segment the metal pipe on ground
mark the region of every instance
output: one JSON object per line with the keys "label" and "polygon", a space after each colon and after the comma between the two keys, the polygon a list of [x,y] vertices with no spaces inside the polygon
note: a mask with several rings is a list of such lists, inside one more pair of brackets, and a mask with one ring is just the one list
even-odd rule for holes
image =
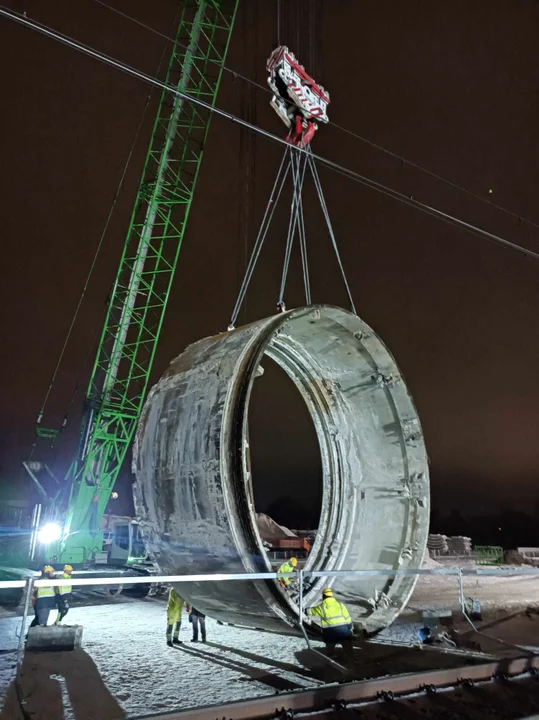
{"label": "metal pipe on ground", "polygon": [[73,650],[80,647],[82,642],[83,627],[79,625],[51,625],[47,626],[39,626],[29,628],[26,646],[26,651],[40,651],[44,650],[53,651],[66,651]]}

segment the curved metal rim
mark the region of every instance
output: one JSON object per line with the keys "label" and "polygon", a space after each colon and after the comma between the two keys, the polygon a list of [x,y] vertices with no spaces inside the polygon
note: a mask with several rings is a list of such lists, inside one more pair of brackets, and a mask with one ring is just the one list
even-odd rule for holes
{"label": "curved metal rim", "polygon": [[[378,336],[359,317],[336,306],[320,305],[292,310],[221,335],[199,341],[185,350],[150,394],[140,422],[134,455],[140,482],[136,499],[150,533],[155,533],[157,558],[168,537],[178,537],[183,549],[170,560],[160,555],[172,574],[185,572],[196,560],[201,532],[198,517],[213,524],[212,539],[222,538],[224,554],[215,551],[219,543],[207,546],[206,572],[226,567],[258,572],[271,569],[256,522],[247,433],[249,402],[258,367],[267,355],[284,370],[304,399],[314,424],[322,457],[323,493],[319,532],[306,566],[321,571],[420,566],[428,533],[428,472],[426,454],[416,412],[393,357]],[[236,623],[251,624],[260,612],[261,624],[274,629],[280,622],[290,626],[298,617],[298,607],[275,580],[250,582],[242,599],[226,591],[223,609],[215,605],[219,587],[182,587],[188,599],[191,592],[206,613]],[[357,624],[370,633],[389,624],[407,602],[416,579],[408,576],[392,581],[365,579],[360,585],[322,578],[315,580],[304,597],[307,604],[318,598],[322,586],[334,584],[344,601],[354,603]],[[202,511],[180,492],[184,482],[190,484],[195,477],[200,493],[207,482],[212,500]],[[394,605],[370,607],[367,600],[380,591],[387,593]],[[381,534],[368,513],[385,518],[390,507],[388,530]],[[187,434],[194,438],[185,452],[193,453],[186,467],[184,454],[177,454]],[[200,416],[206,418],[208,431],[195,429]],[[153,484],[167,494],[167,501],[160,501]],[[167,504],[172,482],[179,493],[171,495],[173,506]],[[159,426],[173,411],[175,420]],[[149,454],[141,464],[140,446]],[[157,455],[152,448],[159,437],[160,449]],[[193,528],[185,534],[182,529],[185,521]],[[225,605],[239,599],[238,609]],[[406,430],[406,423],[413,425],[414,434]],[[212,442],[210,454],[204,442]]]}
{"label": "curved metal rim", "polygon": [[[290,343],[278,341],[282,330],[298,316],[311,312],[315,315],[331,310],[347,316],[352,321],[360,321],[356,315],[337,306],[325,305],[316,305],[291,310],[276,316],[264,328],[262,336],[256,335],[256,349],[249,345],[246,349],[245,367],[237,375],[238,385],[230,388],[229,395],[237,413],[236,419],[230,423],[236,430],[233,436],[232,447],[241,447],[240,485],[248,511],[249,531],[253,545],[246,551],[250,554],[256,550],[269,572],[272,568],[258,529],[254,504],[249,504],[248,497],[254,497],[250,467],[250,452],[246,442],[250,399],[256,376],[256,371],[265,356],[269,357],[287,374],[305,402],[314,424],[319,444],[326,452],[321,451],[323,479],[323,492],[321,516],[323,527],[319,526],[317,537],[305,566],[305,570],[316,569],[322,571],[329,571],[342,568],[337,557],[327,558],[327,551],[342,519],[344,501],[341,479],[343,464],[339,447],[332,440],[332,430],[327,420],[331,414],[327,399],[321,391],[319,379],[312,363],[314,356],[298,343],[295,348],[297,354],[290,353]],[[417,581],[417,577],[399,577],[396,582],[394,578],[387,579],[386,588],[388,593],[393,586],[400,596],[399,606],[392,615],[392,620],[407,602]],[[276,580],[265,580],[266,589],[296,616],[300,610],[297,604]],[[332,579],[318,578],[306,588],[304,600],[308,604],[319,596],[323,588],[334,583]],[[397,368],[394,358],[379,337],[374,335],[375,340]],[[231,455],[228,448],[222,456],[224,462],[230,461]],[[235,463],[228,467],[231,474],[237,474],[235,459]],[[407,535],[414,535],[414,526],[407,525]],[[353,533],[353,524],[349,523],[348,534]],[[373,368],[378,366],[373,359]],[[311,362],[311,371],[306,367]],[[374,620],[375,610],[370,616]],[[347,516],[355,514],[348,511]]]}

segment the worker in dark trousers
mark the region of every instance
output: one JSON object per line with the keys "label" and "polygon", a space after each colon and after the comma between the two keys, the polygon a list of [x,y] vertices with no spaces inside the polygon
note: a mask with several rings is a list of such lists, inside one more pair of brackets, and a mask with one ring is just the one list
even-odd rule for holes
{"label": "worker in dark trousers", "polygon": [[[35,616],[30,627],[42,626],[46,626],[48,622],[50,611],[58,606],[58,588],[51,586],[46,586],[42,587],[36,587],[32,599],[32,603],[34,607]],[[47,564],[43,569],[40,580],[49,579],[54,579],[54,568]]]}
{"label": "worker in dark trousers", "polygon": [[202,642],[206,642],[206,618],[205,614],[192,607],[191,607],[189,616],[189,620],[192,624],[193,633],[192,642],[198,642],[198,629],[200,623],[201,636]]}
{"label": "worker in dark trousers", "polygon": [[73,570],[72,565],[65,565],[63,571],[61,578],[66,580],[66,584],[57,587],[58,595],[58,614],[54,625],[60,625],[67,614],[69,610],[69,604],[71,600],[72,588],[70,583]]}
{"label": "worker in dark trousers", "polygon": [[331,589],[326,587],[322,592],[323,600],[319,605],[306,609],[307,616],[319,616],[321,624],[323,641],[325,642],[328,655],[334,654],[335,646],[338,644],[342,645],[346,657],[353,657],[353,647],[352,643],[353,633],[351,617],[344,603],[340,602],[335,598]]}

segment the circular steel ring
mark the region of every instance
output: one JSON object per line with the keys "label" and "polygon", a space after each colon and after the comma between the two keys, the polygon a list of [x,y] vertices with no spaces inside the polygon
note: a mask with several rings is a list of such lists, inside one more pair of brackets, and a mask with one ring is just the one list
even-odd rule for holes
{"label": "circular steel ring", "polygon": [[[248,411],[250,392],[265,355],[284,369],[302,395],[314,423],[321,452],[323,476],[322,508],[317,537],[304,570],[388,570],[420,567],[426,545],[429,516],[428,463],[418,416],[394,359],[377,335],[358,316],[334,306],[319,305],[292,310],[192,344],[176,360],[150,393],[141,416],[134,447],[135,497],[137,511],[150,554],[163,574],[271,572],[257,526],[250,470],[248,439]],[[191,604],[212,617],[229,622],[280,631],[295,624],[299,610],[287,592],[275,580],[184,583],[178,589]],[[371,633],[389,624],[406,604],[416,580],[415,576],[376,576],[322,577],[310,583],[305,596],[306,606],[319,601],[321,589],[329,584],[348,607],[355,625]]]}

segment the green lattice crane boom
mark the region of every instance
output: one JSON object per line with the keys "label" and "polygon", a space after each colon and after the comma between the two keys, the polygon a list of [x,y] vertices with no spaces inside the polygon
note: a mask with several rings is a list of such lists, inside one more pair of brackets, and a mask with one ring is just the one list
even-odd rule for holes
{"label": "green lattice crane boom", "polygon": [[[62,540],[50,549],[48,560],[63,563],[86,563],[103,547],[99,525],[133,436],[142,406],[188,218],[212,112],[165,90],[162,95],[122,255],[86,396],[78,459],[69,473],[70,492]],[[169,64],[166,83],[195,98],[199,98],[214,106],[237,9],[238,0],[185,0]]]}

